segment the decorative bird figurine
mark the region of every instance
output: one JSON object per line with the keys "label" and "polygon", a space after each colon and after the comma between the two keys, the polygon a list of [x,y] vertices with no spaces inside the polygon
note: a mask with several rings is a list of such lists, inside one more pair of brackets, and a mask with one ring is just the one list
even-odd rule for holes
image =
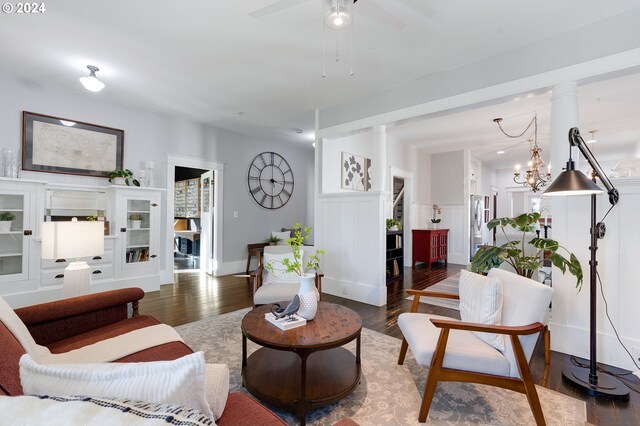
{"label": "decorative bird figurine", "polygon": [[298,295],[295,295],[294,297],[287,307],[283,309],[281,308],[280,304],[276,304],[272,305],[271,310],[272,314],[274,315],[276,319],[280,319],[286,316],[289,316],[288,321],[294,321],[293,315],[299,310],[300,306],[300,299]]}

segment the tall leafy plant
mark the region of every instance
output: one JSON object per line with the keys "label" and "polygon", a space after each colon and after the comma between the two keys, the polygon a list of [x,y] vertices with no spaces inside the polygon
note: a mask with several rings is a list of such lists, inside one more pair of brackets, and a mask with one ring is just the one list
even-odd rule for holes
{"label": "tall leafy plant", "polygon": [[[542,254],[546,251],[550,252],[549,260],[564,273],[568,272],[576,278],[576,287],[580,290],[582,285],[583,277],[582,267],[576,256],[556,241],[551,239],[535,237],[526,242],[527,238],[536,230],[534,226],[540,218],[540,213],[526,213],[513,218],[506,217],[491,220],[487,225],[489,231],[499,228],[508,241],[500,246],[481,246],[473,257],[471,264],[471,271],[479,273],[483,273],[506,262],[513,267],[517,274],[530,278],[542,265]],[[526,255],[525,250],[527,243],[537,249],[533,255]],[[505,227],[516,229],[519,238],[510,239],[515,235],[506,233]]]}
{"label": "tall leafy plant", "polygon": [[276,264],[281,264],[283,267],[282,271],[289,273],[293,272],[302,277],[319,268],[320,259],[319,256],[325,253],[325,249],[317,249],[313,255],[309,256],[306,264],[303,260],[303,251],[301,248],[306,240],[308,239],[312,228],[306,227],[302,229],[301,224],[297,223],[294,228],[293,234],[290,238],[286,240],[286,244],[292,248],[292,258],[285,257],[282,261],[271,261],[264,266],[270,271],[274,270]]}

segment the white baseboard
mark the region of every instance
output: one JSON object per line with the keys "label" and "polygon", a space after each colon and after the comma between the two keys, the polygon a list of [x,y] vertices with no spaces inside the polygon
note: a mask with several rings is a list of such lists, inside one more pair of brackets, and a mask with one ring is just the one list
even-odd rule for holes
{"label": "white baseboard", "polygon": [[245,274],[246,270],[246,260],[237,260],[239,261],[224,262],[220,264],[218,268],[214,272],[214,276],[220,276],[234,274]]}
{"label": "white baseboard", "polygon": [[386,298],[387,292],[386,285],[378,286],[335,279],[330,277],[325,276],[322,281],[322,291],[325,293],[376,306],[382,306],[386,304]]}
{"label": "white baseboard", "polygon": [[[589,350],[590,334],[588,329],[581,328],[550,322],[551,338],[551,348],[552,350],[587,359],[589,358]],[[617,340],[615,336],[598,332],[597,335],[597,361],[606,364],[633,371],[637,369],[624,349]],[[626,338],[621,336],[622,341],[631,352],[631,347],[640,347],[640,341]]]}

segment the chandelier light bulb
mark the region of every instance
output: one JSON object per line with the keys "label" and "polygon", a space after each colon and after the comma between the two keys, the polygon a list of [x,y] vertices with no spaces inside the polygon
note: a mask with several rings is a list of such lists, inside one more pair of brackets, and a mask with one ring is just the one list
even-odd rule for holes
{"label": "chandelier light bulb", "polygon": [[90,72],[89,76],[79,78],[79,80],[86,89],[93,92],[98,92],[102,90],[106,85],[98,79],[95,73],[100,70],[99,68],[91,65],[86,65]]}

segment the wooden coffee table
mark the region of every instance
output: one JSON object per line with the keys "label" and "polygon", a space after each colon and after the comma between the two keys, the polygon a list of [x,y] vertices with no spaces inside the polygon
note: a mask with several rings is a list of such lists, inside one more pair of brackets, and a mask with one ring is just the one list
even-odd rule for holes
{"label": "wooden coffee table", "polygon": [[[270,311],[270,305],[260,306],[249,312],[242,320],[242,372],[243,384],[250,393],[261,400],[284,409],[293,410],[299,418],[301,425],[305,425],[307,413],[313,409],[339,400],[351,393],[360,382],[361,370],[360,354],[362,319],[355,311],[340,305],[319,301],[317,316],[304,326],[285,331],[279,329],[265,320],[263,315]],[[247,358],[247,339],[263,346]],[[356,355],[341,346],[356,339]]]}

